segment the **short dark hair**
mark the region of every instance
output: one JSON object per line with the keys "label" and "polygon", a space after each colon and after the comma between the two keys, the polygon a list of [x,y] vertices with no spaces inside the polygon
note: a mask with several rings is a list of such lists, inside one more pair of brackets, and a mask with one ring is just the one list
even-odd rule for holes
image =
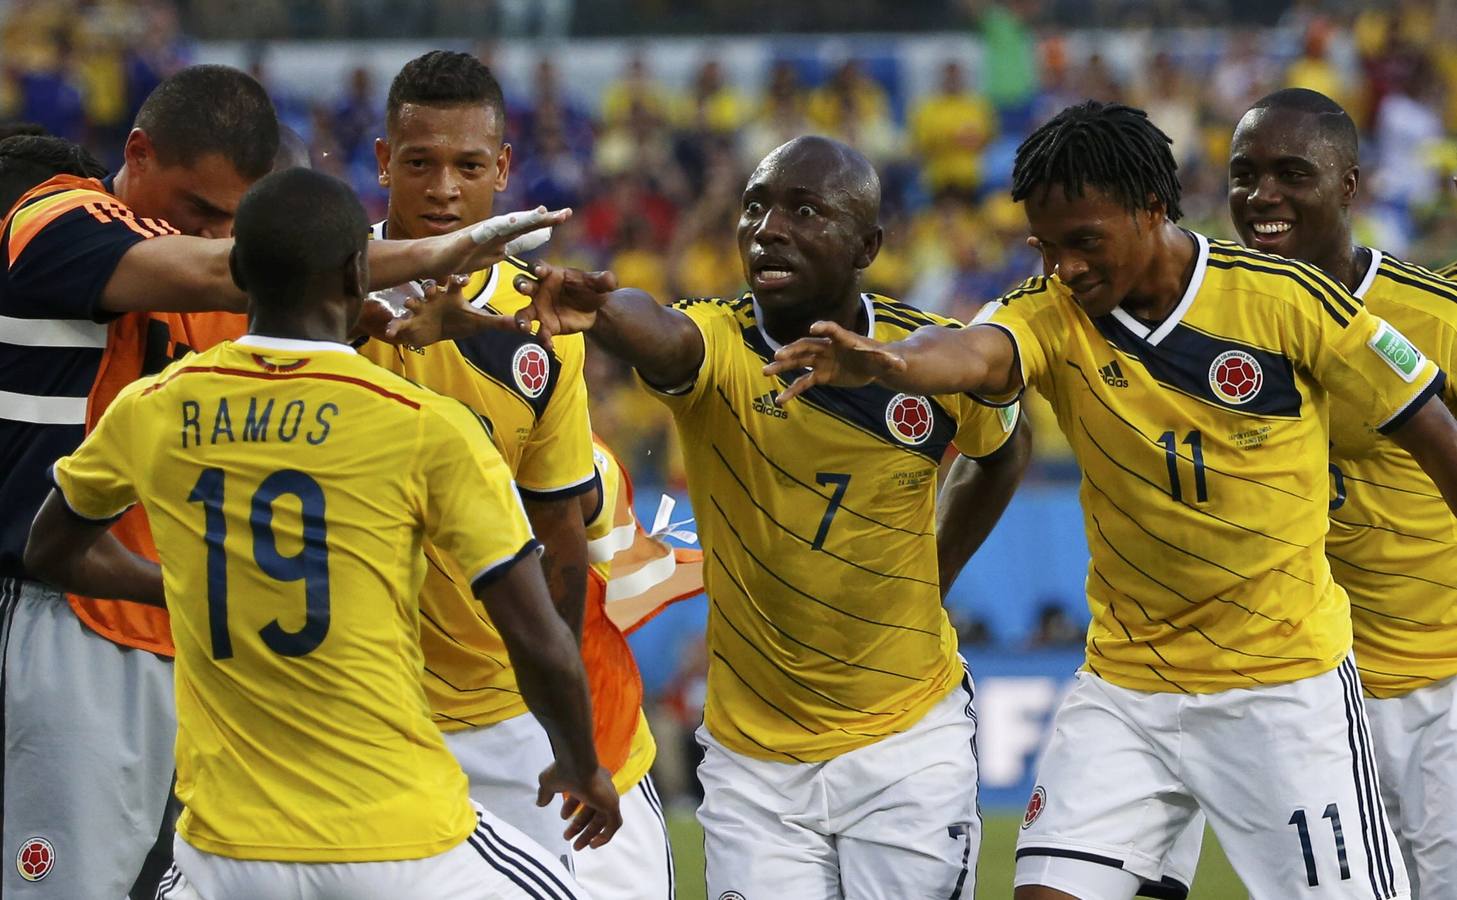
{"label": "short dark hair", "polygon": [[73,175],[88,178],[103,178],[107,173],[106,168],[81,146],[65,139],[46,135],[21,134],[0,139],[0,216],[4,216],[22,195],[37,185],[57,175]]}
{"label": "short dark hair", "polygon": [[365,211],[350,186],[335,178],[309,169],[294,168],[262,177],[241,199],[234,224],[233,276],[254,303],[279,310],[306,300],[317,279],[341,271],[354,255],[365,251],[369,225]]}
{"label": "short dark hair", "polygon": [[28,135],[41,136],[50,134],[44,126],[37,123],[24,121],[8,121],[0,123],[0,140],[14,136]]}
{"label": "short dark hair", "polygon": [[493,111],[502,123],[505,118],[505,102],[500,84],[487,66],[469,53],[435,49],[407,62],[391,82],[386,101],[387,126],[393,127],[402,106],[406,104],[440,107],[482,105]]}
{"label": "short dark hair", "polygon": [[270,172],[279,145],[279,128],[275,109],[265,90],[254,78],[239,70],[219,65],[194,65],[181,70],[162,81],[144,101],[136,117],[135,127],[142,129],[150,139],[161,162],[166,165],[191,165],[204,155],[217,154],[229,161],[242,177],[252,181]]}
{"label": "short dark hair", "polygon": [[1252,105],[1251,110],[1263,109],[1296,112],[1314,116],[1320,132],[1347,156],[1349,164],[1354,165],[1359,158],[1359,137],[1356,125],[1345,109],[1333,99],[1320,92],[1304,88],[1285,88],[1266,95]]}
{"label": "short dark hair", "polygon": [[1180,207],[1181,187],[1176,174],[1177,165],[1170,149],[1171,139],[1150,120],[1145,111],[1121,104],[1091,100],[1068,107],[1037,129],[1018,147],[1013,168],[1012,198],[1022,202],[1036,191],[1059,185],[1068,196],[1082,196],[1085,186],[1093,186],[1109,194],[1132,212],[1148,210],[1150,194],[1162,203],[1168,220],[1176,221],[1183,215]]}

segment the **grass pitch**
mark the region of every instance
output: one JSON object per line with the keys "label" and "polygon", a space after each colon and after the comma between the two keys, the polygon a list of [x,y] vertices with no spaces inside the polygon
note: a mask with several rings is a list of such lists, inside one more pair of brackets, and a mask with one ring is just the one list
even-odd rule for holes
{"label": "grass pitch", "polygon": [[[1011,896],[1015,844],[1021,816],[1015,813],[985,815],[975,900],[1008,900]],[[678,811],[668,816],[677,874],[677,900],[706,900],[703,878],[703,853],[701,829],[690,811]],[[1211,832],[1206,832],[1202,855],[1190,900],[1242,900],[1247,894]]]}

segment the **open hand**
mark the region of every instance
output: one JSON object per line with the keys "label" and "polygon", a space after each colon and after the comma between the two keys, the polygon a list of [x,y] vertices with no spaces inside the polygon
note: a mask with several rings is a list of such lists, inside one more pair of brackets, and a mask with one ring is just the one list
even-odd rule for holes
{"label": "open hand", "polygon": [[534,278],[518,274],[514,283],[518,291],[531,298],[531,302],[516,313],[518,327],[529,328],[532,322],[538,323],[537,338],[549,350],[554,335],[580,333],[591,329],[595,323],[598,311],[606,304],[612,291],[617,287],[616,277],[610,272],[585,272],[577,269],[554,266],[538,262],[533,269]]}
{"label": "open hand", "polygon": [[573,842],[573,849],[579,851],[604,846],[622,825],[622,817],[619,807],[619,797],[608,770],[599,766],[588,781],[582,782],[567,777],[554,763],[541,773],[539,780],[538,806],[547,806],[555,795],[565,794],[560,817],[572,820],[563,834],[566,839]]}
{"label": "open hand", "polygon": [[844,387],[861,387],[882,377],[903,371],[907,365],[902,357],[886,349],[886,344],[854,333],[833,322],[821,321],[810,326],[810,337],[801,338],[777,350],[774,361],[764,367],[763,373],[771,376],[808,368],[776,398],[776,403],[782,406],[789,400],[820,384]]}

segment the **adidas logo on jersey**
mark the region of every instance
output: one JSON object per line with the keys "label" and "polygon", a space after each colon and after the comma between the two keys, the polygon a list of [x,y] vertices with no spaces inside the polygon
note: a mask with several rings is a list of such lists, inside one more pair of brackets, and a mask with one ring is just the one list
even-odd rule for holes
{"label": "adidas logo on jersey", "polygon": [[1099,369],[1102,380],[1108,385],[1112,387],[1119,388],[1127,387],[1129,383],[1121,369],[1117,360],[1115,360],[1104,366]]}
{"label": "adidas logo on jersey", "polygon": [[772,393],[767,393],[754,399],[752,407],[755,412],[777,418],[788,419],[788,412],[775,404]]}

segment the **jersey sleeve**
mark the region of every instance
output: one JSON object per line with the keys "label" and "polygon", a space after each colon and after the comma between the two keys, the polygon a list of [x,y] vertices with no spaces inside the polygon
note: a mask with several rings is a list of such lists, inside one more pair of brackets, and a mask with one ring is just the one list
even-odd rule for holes
{"label": "jersey sleeve", "polygon": [[117,200],[100,191],[66,191],[54,196],[41,196],[16,212],[8,226],[8,287],[5,306],[8,313],[24,317],[105,320],[112,317],[99,307],[104,289],[126,252],[139,242],[155,237],[179,234],[174,228],[158,220],[139,218]]}
{"label": "jersey sleeve", "polygon": [[586,384],[583,373],[585,351],[583,339],[567,337],[556,340],[556,350],[561,366],[555,388],[541,416],[535,424],[523,448],[517,471],[518,486],[523,496],[534,499],[558,499],[586,493],[596,482]]}
{"label": "jersey sleeve", "polygon": [[[1033,279],[1006,296],[985,305],[968,327],[991,326],[1004,332],[1013,342],[1014,364],[1019,368],[1023,385],[1037,387],[1044,393],[1048,393],[1046,382],[1051,378],[1052,370],[1049,361],[1057,357],[1061,329],[1058,323],[1054,297],[1046,291],[1045,278]],[[1020,391],[1013,397],[977,397],[982,402],[993,406],[1006,404],[1020,397]]]}
{"label": "jersey sleeve", "polygon": [[951,397],[937,397],[938,402],[953,412],[959,426],[952,442],[961,454],[976,459],[983,459],[992,455],[1006,444],[1020,417],[1020,403],[1016,402],[1006,405],[990,406],[969,395],[964,394]]}
{"label": "jersey sleeve", "polygon": [[722,354],[727,329],[735,327],[735,320],[729,307],[717,299],[692,298],[676,301],[670,307],[682,313],[700,330],[704,344],[704,358],[692,380],[680,385],[654,385],[637,376],[651,393],[676,412],[693,406],[709,391],[714,381],[716,361]]}
{"label": "jersey sleeve", "polygon": [[1347,319],[1343,309],[1309,312],[1304,318],[1312,374],[1326,389],[1362,411],[1367,422],[1384,434],[1396,430],[1432,396],[1442,392],[1446,379],[1441,369],[1392,325],[1361,306]]}
{"label": "jersey sleeve", "polygon": [[426,456],[424,520],[427,534],[435,544],[454,556],[475,587],[501,577],[514,563],[538,549],[508,467],[488,435],[483,423],[464,405],[443,399],[427,407],[425,446],[431,448]]}
{"label": "jersey sleeve", "polygon": [[97,425],[74,452],[58,460],[51,469],[51,479],[70,509],[81,518],[97,522],[109,522],[118,518],[139,500],[131,464],[138,450],[138,436],[134,422],[137,397],[156,379],[148,378],[133,383],[120,393],[99,419]]}

